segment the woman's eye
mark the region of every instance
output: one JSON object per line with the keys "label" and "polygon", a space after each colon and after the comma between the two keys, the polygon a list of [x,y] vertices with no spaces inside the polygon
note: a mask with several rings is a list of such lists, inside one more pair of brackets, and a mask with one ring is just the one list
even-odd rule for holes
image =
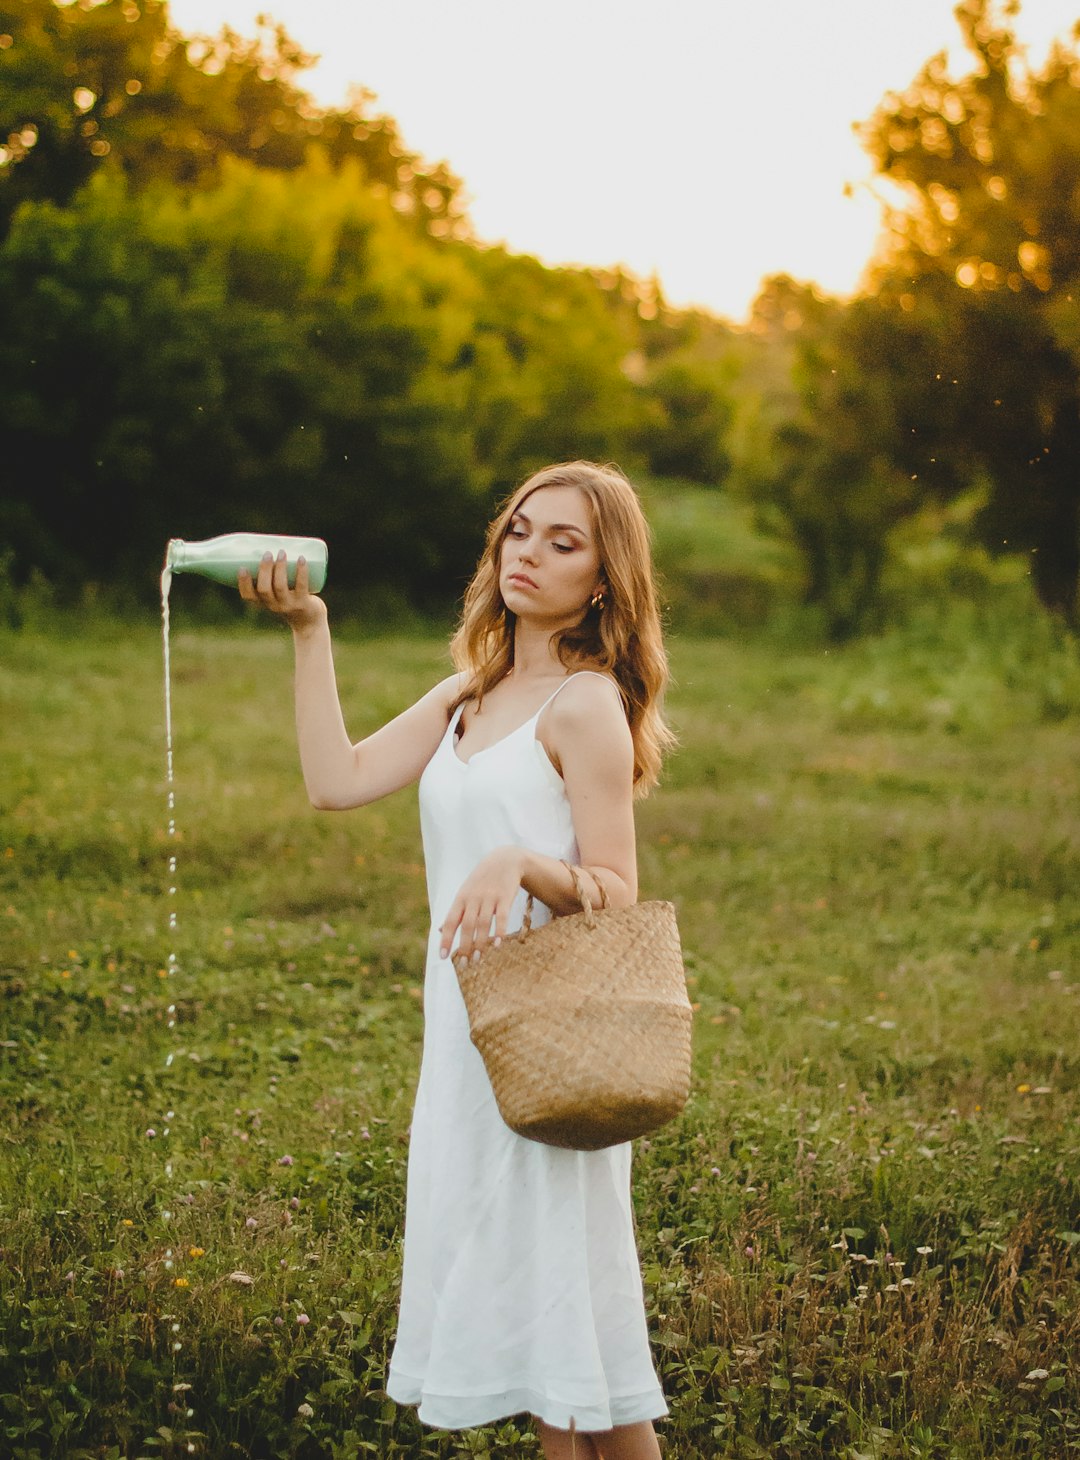
{"label": "woman's eye", "polygon": [[560,552],[565,553],[573,551],[573,545],[564,543],[555,543],[554,546]]}
{"label": "woman's eye", "polygon": [[524,530],[517,527],[511,526],[508,530],[507,535],[513,537],[521,537],[525,535]]}

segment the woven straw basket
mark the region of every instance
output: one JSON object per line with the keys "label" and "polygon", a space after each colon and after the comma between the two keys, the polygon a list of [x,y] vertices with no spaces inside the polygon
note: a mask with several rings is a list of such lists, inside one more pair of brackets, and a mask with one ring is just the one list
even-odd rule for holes
{"label": "woven straw basket", "polygon": [[471,1038],[483,1058],[503,1120],[518,1134],[551,1145],[590,1151],[640,1136],[678,1115],[686,1101],[690,1086],[691,1016],[674,907],[668,902],[650,901],[615,910],[605,908],[595,912],[576,868],[569,867],[584,911],[531,928],[532,899],[530,895],[521,932],[506,936],[498,948],[488,945],[476,963],[456,954],[454,964],[469,1017]]}

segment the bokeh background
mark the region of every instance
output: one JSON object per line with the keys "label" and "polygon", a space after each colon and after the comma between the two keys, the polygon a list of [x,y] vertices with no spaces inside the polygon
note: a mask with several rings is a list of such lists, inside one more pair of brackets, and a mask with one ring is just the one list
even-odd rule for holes
{"label": "bokeh background", "polygon": [[[755,8],[755,27],[717,7],[675,7],[670,34],[631,8],[618,26],[608,6],[576,29],[562,10],[486,34],[487,6],[461,16],[457,57],[433,6],[430,32],[404,8],[419,74],[445,78],[421,126],[430,135],[442,115],[471,157],[479,130],[502,141],[484,160],[483,206],[516,246],[493,242],[472,221],[455,164],[421,156],[357,76],[346,103],[324,103],[304,89],[311,56],[267,17],[256,31],[185,35],[164,4],[18,2],[0,7],[0,301],[5,479],[0,527],[6,619],[31,582],[70,603],[90,591],[145,603],[168,536],[202,537],[238,526],[320,533],[333,543],[333,588],[379,607],[447,611],[457,600],[493,502],[532,467],[571,455],[618,460],[668,505],[728,526],[706,553],[667,555],[672,602],[704,620],[766,619],[780,598],[812,608],[822,632],[839,639],[878,624],[907,599],[990,590],[1030,576],[1037,602],[1067,622],[1075,615],[1077,577],[1080,99],[1076,45],[1045,0],[1028,51],[1016,16],[976,1],[882,20],[872,5],[819,22],[786,3]],[[346,16],[338,65],[364,66],[364,6]],[[922,26],[936,50],[913,75],[896,70],[897,24],[909,53]],[[666,248],[682,295],[728,300],[728,310],[672,304],[663,273]],[[856,142],[867,160],[845,223],[842,185]],[[763,27],[771,18],[784,70],[773,78]],[[866,104],[867,73],[893,76],[892,89]],[[387,24],[370,19],[374,58],[390,47]],[[540,262],[573,250],[574,229],[588,266]],[[865,258],[867,207],[885,227]],[[816,284],[814,270],[849,281],[839,296]],[[842,116],[845,71],[862,114]],[[462,56],[500,81],[486,94]],[[529,166],[546,144],[563,169]],[[676,96],[706,98],[696,114]],[[789,248],[790,268],[767,273]]]}
{"label": "bokeh background", "polygon": [[0,1457],[22,1460],[539,1456],[521,1418],[455,1436],[425,1430],[383,1390],[395,1323],[410,1109],[420,1053],[427,904],[413,788],[344,817],[311,812],[296,764],[289,636],[216,584],[179,576],[172,586],[175,805],[167,804],[158,584],[167,539],[255,529],[325,536],[340,699],[353,738],[367,736],[449,672],[447,636],[494,505],[530,469],[569,456],[619,461],[640,488],[654,533],[673,676],[666,707],[680,746],[637,816],[641,895],[676,902],[695,1014],[693,1095],[683,1117],[634,1148],[634,1199],[653,1351],[672,1413],[660,1428],[665,1460],[1061,1460],[1080,1451],[1080,1100],[1080,819],[1077,802],[1080,359],[1080,43],[1067,2],[795,0],[293,3],[260,20],[243,0],[0,0]]}

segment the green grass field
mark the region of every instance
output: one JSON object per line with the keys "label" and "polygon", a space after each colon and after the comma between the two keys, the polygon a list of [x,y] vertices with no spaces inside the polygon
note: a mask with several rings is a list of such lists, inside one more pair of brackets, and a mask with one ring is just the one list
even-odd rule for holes
{"label": "green grass field", "polygon": [[[683,1119],[636,1149],[635,1201],[654,1349],[672,1412],[660,1428],[668,1457],[1029,1457],[1050,1460],[1080,1452],[1077,1141],[1080,978],[1080,819],[1075,791],[1080,659],[1030,612],[1005,608],[991,617],[972,610],[832,651],[754,640],[673,639],[670,715],[682,740],[661,789],[638,808],[641,894],[677,902],[696,1012],[694,1094]],[[312,812],[304,795],[293,741],[290,643],[274,626],[185,629],[182,587],[174,592],[177,896],[168,896],[160,642],[154,624],[65,623],[0,639],[0,1454],[15,1456],[539,1456],[515,1422],[455,1438],[425,1430],[381,1392],[395,1320],[408,1120],[419,1055],[426,907],[414,790],[346,816]],[[343,701],[353,736],[367,734],[448,670],[441,641],[341,636],[336,654]]]}

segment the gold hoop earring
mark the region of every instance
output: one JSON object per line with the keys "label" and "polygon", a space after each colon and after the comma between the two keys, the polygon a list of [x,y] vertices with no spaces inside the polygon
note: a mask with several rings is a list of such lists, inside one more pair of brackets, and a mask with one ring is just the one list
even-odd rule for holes
{"label": "gold hoop earring", "polygon": [[602,611],[605,605],[605,600],[602,590],[595,593],[590,600],[590,606],[598,611]]}

